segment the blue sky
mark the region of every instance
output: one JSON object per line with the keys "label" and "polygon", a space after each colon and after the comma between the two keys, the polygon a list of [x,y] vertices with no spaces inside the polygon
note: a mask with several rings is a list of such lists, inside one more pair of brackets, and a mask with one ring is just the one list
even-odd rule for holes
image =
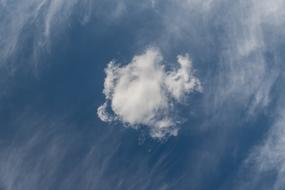
{"label": "blue sky", "polygon": [[283,190],[285,186],[285,148],[284,71],[284,50],[285,0],[260,0],[236,1],[214,0],[146,0],[142,1],[120,0],[0,0],[0,190],[36,190],[40,189],[69,190],[187,190],[191,189],[206,190],[257,190]]}

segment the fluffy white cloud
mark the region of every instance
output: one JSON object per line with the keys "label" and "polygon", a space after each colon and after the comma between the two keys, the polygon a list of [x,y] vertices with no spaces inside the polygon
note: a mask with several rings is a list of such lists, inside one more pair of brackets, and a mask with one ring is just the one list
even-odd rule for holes
{"label": "fluffy white cloud", "polygon": [[[106,97],[106,102],[98,108],[98,115],[101,120],[107,122],[114,120],[120,120],[128,126],[135,128],[141,125],[149,127],[150,131],[152,137],[162,138],[166,135],[176,135],[178,130],[176,126],[177,122],[174,120],[173,109],[176,103],[181,103],[185,96],[193,91],[201,91],[201,86],[200,82],[193,74],[192,65],[188,55],[177,55],[177,61],[180,68],[168,71],[167,71],[162,63],[163,58],[160,52],[156,49],[150,48],[140,55],[135,56],[129,64],[121,66],[111,62],[105,70],[106,74],[104,85],[104,93]],[[113,113],[111,115],[107,110],[109,105]]]}

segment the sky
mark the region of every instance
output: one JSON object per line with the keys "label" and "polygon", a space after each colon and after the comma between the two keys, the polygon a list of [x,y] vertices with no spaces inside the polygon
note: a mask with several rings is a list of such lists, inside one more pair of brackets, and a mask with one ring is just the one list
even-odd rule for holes
{"label": "sky", "polygon": [[285,93],[283,85],[285,81],[285,29],[285,0],[143,0],[0,0],[0,190],[199,190],[285,190]]}

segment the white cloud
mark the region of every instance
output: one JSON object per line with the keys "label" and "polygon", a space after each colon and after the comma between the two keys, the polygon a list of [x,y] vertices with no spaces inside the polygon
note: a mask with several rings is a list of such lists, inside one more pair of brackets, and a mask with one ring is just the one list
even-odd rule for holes
{"label": "white cloud", "polygon": [[109,122],[113,121],[112,116],[109,115],[107,111],[107,102],[104,103],[104,104],[97,109],[97,114],[100,119],[105,122]]}
{"label": "white cloud", "polygon": [[[163,58],[160,52],[156,49],[150,48],[140,55],[135,56],[129,64],[123,66],[117,65],[112,61],[105,70],[106,74],[104,85],[104,93],[106,97],[106,102],[98,108],[98,115],[101,120],[106,122],[116,119],[120,120],[128,126],[136,128],[140,125],[143,125],[149,127],[151,136],[160,138],[166,135],[176,135],[177,131],[176,122],[172,114],[175,104],[182,101],[187,94],[196,91],[201,91],[201,86],[200,82],[193,74],[192,65],[188,55],[183,56],[178,54],[177,61],[179,65],[178,69],[167,71],[162,63]],[[112,117],[107,111],[109,105],[113,113]]]}

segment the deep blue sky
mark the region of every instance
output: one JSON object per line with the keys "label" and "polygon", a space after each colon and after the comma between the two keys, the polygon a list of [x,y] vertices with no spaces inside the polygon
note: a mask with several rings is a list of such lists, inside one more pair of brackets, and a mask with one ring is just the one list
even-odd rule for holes
{"label": "deep blue sky", "polygon": [[[118,190],[225,190],[232,189],[251,190],[284,189],[285,166],[284,105],[284,50],[285,46],[284,31],[285,18],[283,12],[285,5],[284,0],[275,0],[270,3],[264,0],[235,1],[211,0],[202,1],[194,0],[152,0],[139,1],[119,0],[96,1],[58,0],[1,0],[0,5],[0,190]],[[106,67],[109,62],[114,60],[122,65],[127,65],[135,55],[141,54],[150,47],[158,48],[164,58],[165,68],[174,68],[177,54],[189,54],[196,74],[203,87],[203,91],[189,94],[184,103],[175,105],[175,116],[183,121],[177,127],[179,131],[177,136],[169,136],[162,139],[152,138],[147,126],[139,126],[137,130],[119,121],[104,123],[97,117],[97,108],[104,103],[105,97],[103,93]]]}

